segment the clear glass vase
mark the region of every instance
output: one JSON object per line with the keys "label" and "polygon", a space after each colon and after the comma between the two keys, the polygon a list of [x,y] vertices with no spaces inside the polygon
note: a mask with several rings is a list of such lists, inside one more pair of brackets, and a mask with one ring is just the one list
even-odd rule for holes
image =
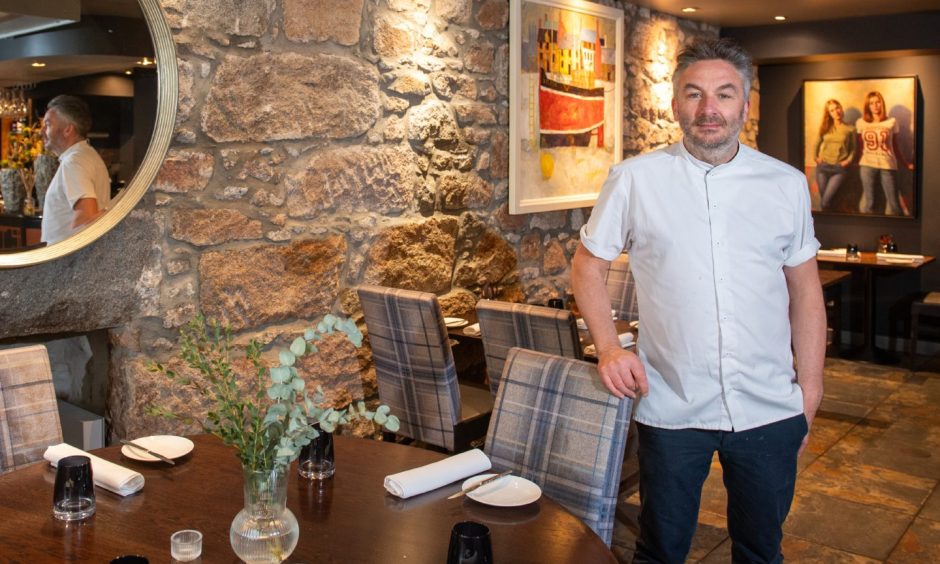
{"label": "clear glass vase", "polygon": [[295,516],[286,506],[288,475],[286,467],[265,471],[255,471],[244,468],[244,494],[245,506],[236,516],[230,527],[230,542],[236,555],[246,563],[279,563],[286,559],[295,549],[299,536],[299,525]]}

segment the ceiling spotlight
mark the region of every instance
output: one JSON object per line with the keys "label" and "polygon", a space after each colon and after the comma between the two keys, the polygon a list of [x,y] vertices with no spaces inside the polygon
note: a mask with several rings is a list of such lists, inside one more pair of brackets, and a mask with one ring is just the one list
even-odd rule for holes
{"label": "ceiling spotlight", "polygon": [[37,61],[33,61],[35,62],[31,63],[31,66],[37,68],[41,68],[46,66],[46,63],[41,62]]}
{"label": "ceiling spotlight", "polygon": [[686,7],[681,9],[681,12],[686,13],[692,13],[696,12],[700,9],[696,7]]}
{"label": "ceiling spotlight", "polygon": [[777,21],[784,21],[787,19],[786,16],[778,15],[779,16],[774,16],[774,19]]}

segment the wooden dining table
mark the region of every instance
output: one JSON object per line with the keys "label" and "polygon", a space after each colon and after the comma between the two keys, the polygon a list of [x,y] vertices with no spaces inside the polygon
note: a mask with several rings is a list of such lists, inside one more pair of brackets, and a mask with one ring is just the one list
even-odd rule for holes
{"label": "wooden dining table", "polygon": [[[545,495],[533,503],[519,507],[491,507],[464,497],[448,501],[447,496],[459,490],[459,482],[407,500],[388,495],[383,486],[384,476],[443,459],[445,454],[395,443],[339,436],[335,441],[336,474],[330,480],[314,481],[301,478],[292,464],[287,505],[300,522],[300,543],[286,562],[335,562],[358,563],[397,562],[412,563],[445,563],[451,528],[458,522],[472,520],[490,528],[495,562],[595,563],[617,561],[604,542],[579,519]],[[202,562],[239,562],[229,543],[229,524],[243,507],[242,472],[234,451],[209,434],[191,437],[196,448],[173,466],[160,462],[141,462],[124,457],[117,446],[91,451],[96,455],[142,473],[147,481],[141,491],[125,498],[96,487],[97,508],[95,516],[77,524],[54,520],[51,509],[55,469],[43,463],[0,475],[0,560],[7,562],[50,562],[73,561],[106,563],[118,555],[145,555],[151,563],[170,562],[170,534],[181,529],[195,529],[204,533]]]}

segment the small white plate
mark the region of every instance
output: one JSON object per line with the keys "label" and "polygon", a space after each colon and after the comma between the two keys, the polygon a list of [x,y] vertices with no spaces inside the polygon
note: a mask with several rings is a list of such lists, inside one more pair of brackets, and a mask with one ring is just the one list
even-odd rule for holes
{"label": "small white plate", "polygon": [[639,326],[639,322],[638,320],[634,320],[629,322],[629,326],[634,329],[637,329]]}
{"label": "small white plate", "polygon": [[465,319],[457,317],[445,317],[444,320],[447,327],[457,328],[462,327],[470,323]]}
{"label": "small white plate", "polygon": [[[542,492],[538,485],[526,479],[515,476],[507,476],[466,494],[470,498],[478,502],[489,505],[501,507],[514,507],[529,504],[539,499]],[[495,474],[490,473],[475,476],[467,479],[462,485],[463,490]]]}
{"label": "small white plate", "polygon": [[[184,437],[168,435],[157,435],[133,439],[133,441],[141,446],[159,453],[171,459],[179,458],[187,454],[192,451],[194,447],[194,443],[190,440]],[[120,451],[129,458],[141,461],[148,462],[160,461],[161,460],[141,450],[129,445],[124,445]]]}

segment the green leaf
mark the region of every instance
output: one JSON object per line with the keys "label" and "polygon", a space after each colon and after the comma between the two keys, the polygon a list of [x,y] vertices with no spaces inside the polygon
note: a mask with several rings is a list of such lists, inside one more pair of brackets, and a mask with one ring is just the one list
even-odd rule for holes
{"label": "green leaf", "polygon": [[373,420],[377,424],[381,425],[385,424],[388,418],[386,414],[378,412],[376,412]]}
{"label": "green leaf", "polygon": [[313,340],[316,336],[316,332],[311,328],[307,328],[304,332],[304,339],[308,341]]}
{"label": "green leaf", "polygon": [[303,356],[306,352],[307,344],[303,337],[296,337],[290,346],[290,352],[297,356]]}
{"label": "green leaf", "polygon": [[384,426],[388,431],[393,432],[397,432],[400,428],[400,422],[398,418],[394,415],[390,415]]}
{"label": "green leaf", "polygon": [[332,423],[337,423],[340,419],[342,414],[338,411],[333,410],[329,415],[327,419]]}
{"label": "green leaf", "polygon": [[390,407],[386,405],[383,404],[378,407],[376,411],[377,414],[387,415],[390,411]]}
{"label": "green leaf", "polygon": [[321,421],[320,424],[321,429],[325,432],[330,433],[334,432],[335,428],[334,424],[328,421]]}
{"label": "green leaf", "polygon": [[292,389],[297,392],[300,392],[304,390],[306,385],[303,379],[299,378],[294,378],[291,382]]}
{"label": "green leaf", "polygon": [[273,382],[278,384],[283,383],[290,379],[291,375],[289,368],[284,366],[278,366],[270,369],[270,375]]}
{"label": "green leaf", "polygon": [[279,353],[279,361],[282,366],[293,366],[296,359],[295,355],[291,351],[287,350],[281,350]]}

